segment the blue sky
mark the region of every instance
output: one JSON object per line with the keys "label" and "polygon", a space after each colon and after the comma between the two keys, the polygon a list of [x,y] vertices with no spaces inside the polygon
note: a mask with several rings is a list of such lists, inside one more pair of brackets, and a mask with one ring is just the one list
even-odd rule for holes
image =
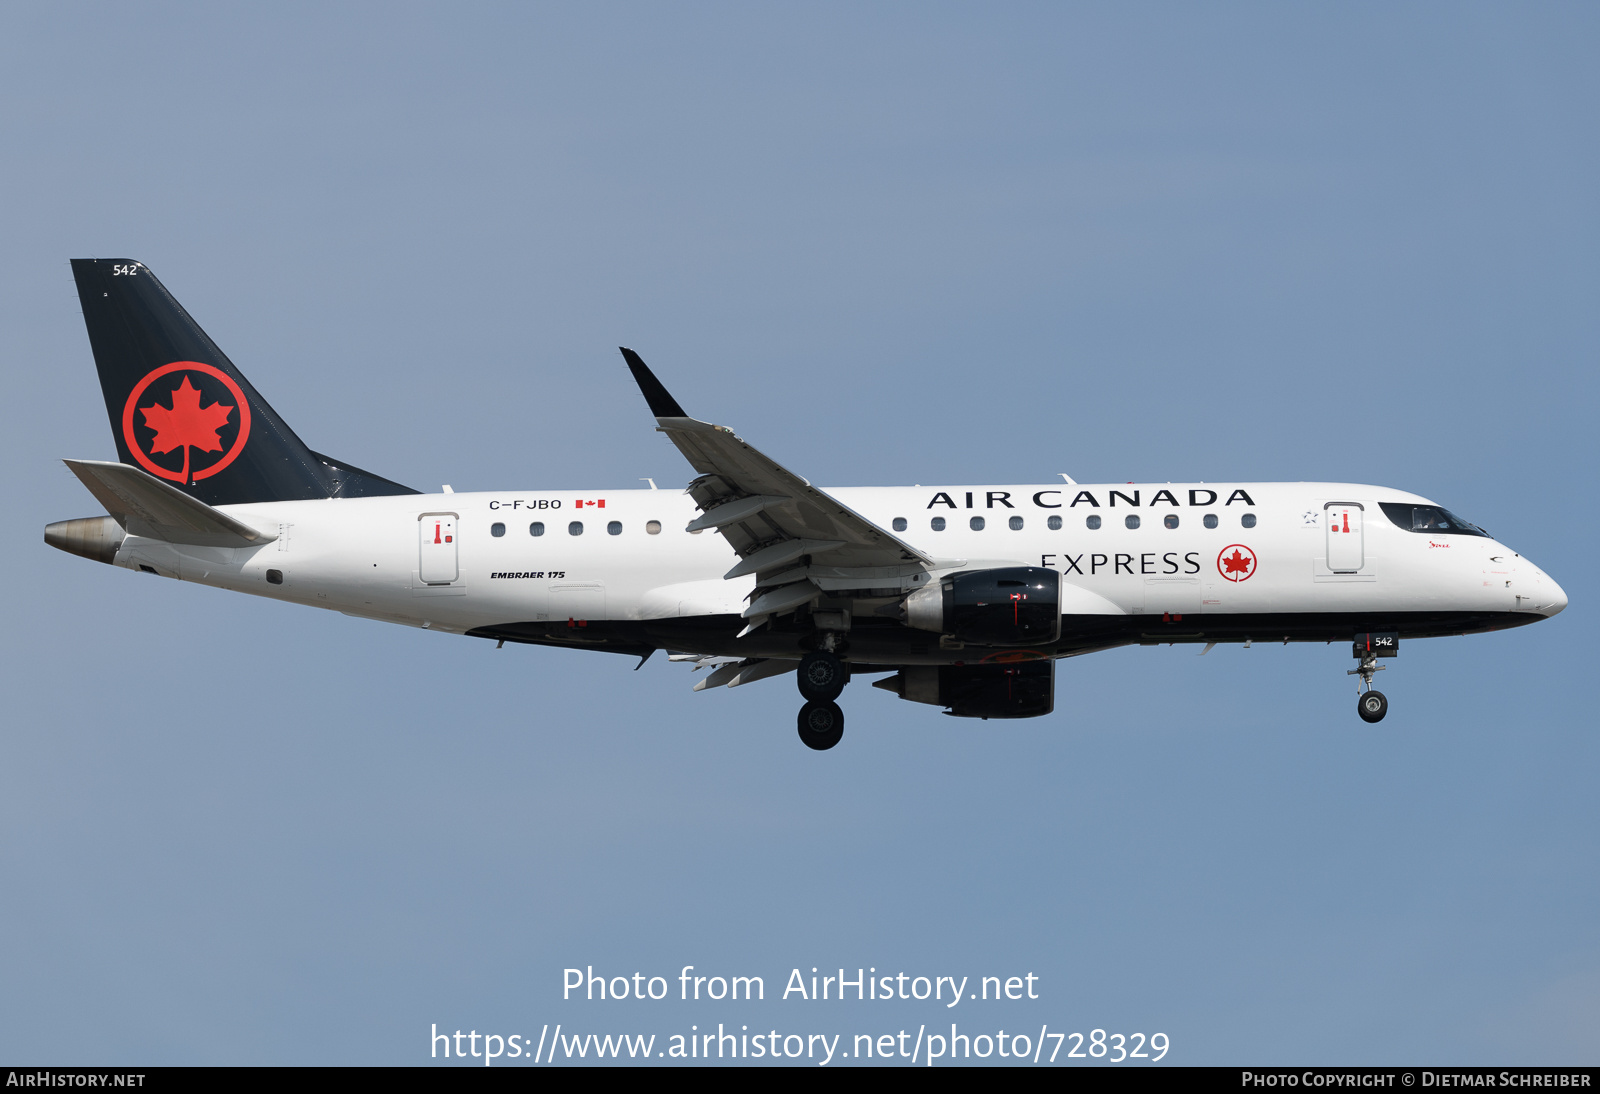
{"label": "blue sky", "polygon": [[[720,1022],[852,1035],[950,1020],[923,1003],[822,1008],[561,1002],[564,967],[674,976],[683,964],[783,982],[791,968],[858,966],[931,975],[1038,974],[1041,999],[966,1013],[963,1024],[1168,1033],[1180,1063],[1595,1062],[1600,1055],[1600,851],[1591,632],[1597,259],[1596,11],[1585,5],[810,5],[10,6],[0,16],[0,345],[11,395],[0,436],[13,506],[0,757],[0,1057],[48,1063],[415,1063],[427,1059],[427,1030],[677,1032]],[[146,261],[310,445],[419,488],[681,486],[689,469],[653,426],[614,348],[636,347],[693,415],[724,423],[812,481],[827,485],[1054,480],[1358,480],[1415,490],[1484,525],[1561,581],[1573,605],[1556,620],[1506,634],[1408,643],[1381,681],[1393,708],[1381,727],[1358,722],[1343,649],[1128,649],[1062,663],[1055,715],[1013,724],[959,721],[864,686],[846,692],[847,740],[827,755],[799,747],[788,680],[699,695],[683,666],[490,645],[139,577],[49,550],[41,526],[98,510],[58,459],[114,454],[66,260],[84,255]]]}

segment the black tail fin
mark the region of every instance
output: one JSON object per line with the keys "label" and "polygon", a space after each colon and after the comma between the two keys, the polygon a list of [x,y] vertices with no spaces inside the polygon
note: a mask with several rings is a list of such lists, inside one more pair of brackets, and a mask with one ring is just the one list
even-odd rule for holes
{"label": "black tail fin", "polygon": [[418,493],[410,488],[332,460],[308,449],[144,265],[128,259],[79,259],[72,266],[120,460],[170,482],[208,505]]}

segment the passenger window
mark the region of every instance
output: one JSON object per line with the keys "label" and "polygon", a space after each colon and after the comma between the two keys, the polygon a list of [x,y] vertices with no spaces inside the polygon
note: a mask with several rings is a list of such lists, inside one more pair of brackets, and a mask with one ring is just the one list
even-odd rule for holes
{"label": "passenger window", "polygon": [[496,522],[491,525],[491,535],[497,538],[505,536],[506,527],[504,523]]}
{"label": "passenger window", "polygon": [[1141,523],[1139,515],[1131,514],[1125,518],[1125,527],[1131,530],[1139,528]]}
{"label": "passenger window", "polygon": [[645,528],[648,535],[656,535],[661,532],[662,526],[660,522],[655,520],[647,521]]}
{"label": "passenger window", "polygon": [[937,532],[945,530],[946,526],[946,520],[942,517],[933,517],[930,522],[930,526],[933,531]]}
{"label": "passenger window", "polygon": [[1214,514],[1209,513],[1204,515],[1203,520],[1204,527],[1208,529],[1215,529],[1218,525],[1218,517]]}
{"label": "passenger window", "polygon": [[607,526],[607,531],[609,535],[619,535],[622,531],[622,524],[618,521],[610,521]]}
{"label": "passenger window", "polygon": [[1164,527],[1168,529],[1175,529],[1179,527],[1179,517],[1175,514],[1168,514],[1163,519]]}
{"label": "passenger window", "polygon": [[530,523],[529,530],[530,536],[537,537],[545,535],[545,527],[543,522],[536,522]]}
{"label": "passenger window", "polygon": [[1011,530],[1022,530],[1024,526],[1024,519],[1020,516],[1014,516],[1009,519],[1009,526]]}
{"label": "passenger window", "polygon": [[1062,518],[1058,515],[1052,515],[1047,520],[1047,527],[1051,530],[1060,530],[1063,526]]}
{"label": "passenger window", "polygon": [[907,530],[908,524],[906,518],[901,517],[893,518],[892,525],[892,529],[897,532],[902,532]]}
{"label": "passenger window", "polygon": [[1244,528],[1254,528],[1257,523],[1257,518],[1255,514],[1251,513],[1245,513],[1241,519],[1241,523]]}
{"label": "passenger window", "polygon": [[574,521],[569,523],[569,534],[573,536],[579,536],[583,534],[584,528],[583,523],[579,521]]}
{"label": "passenger window", "polygon": [[980,516],[973,516],[969,522],[970,528],[975,531],[982,531],[985,527],[985,519]]}
{"label": "passenger window", "polygon": [[1086,519],[1086,527],[1090,530],[1097,530],[1101,528],[1102,524],[1102,518],[1098,515],[1089,515]]}

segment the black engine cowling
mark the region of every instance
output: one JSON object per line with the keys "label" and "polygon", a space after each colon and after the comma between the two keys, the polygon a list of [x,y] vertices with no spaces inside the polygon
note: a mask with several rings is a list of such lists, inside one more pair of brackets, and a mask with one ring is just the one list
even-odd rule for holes
{"label": "black engine cowling", "polygon": [[999,664],[911,667],[873,685],[894,692],[904,699],[949,707],[948,714],[960,717],[997,718],[1021,718],[1041,716],[1052,713],[1055,661],[1043,659]]}
{"label": "black engine cowling", "polygon": [[964,643],[1004,647],[1033,646],[1055,642],[1060,636],[1060,574],[1053,569],[1031,567],[1014,567],[962,572],[944,577],[937,588],[929,587],[912,594],[906,601],[906,623],[910,626],[949,635]]}

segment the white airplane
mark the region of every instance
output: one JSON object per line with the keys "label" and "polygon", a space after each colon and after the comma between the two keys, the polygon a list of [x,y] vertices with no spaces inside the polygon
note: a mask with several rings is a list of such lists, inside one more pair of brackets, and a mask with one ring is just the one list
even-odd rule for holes
{"label": "white airplane", "polygon": [[1426,498],[1385,487],[1344,483],[1049,484],[818,489],[723,428],[690,418],[633,351],[621,351],[658,424],[697,472],[686,490],[538,490],[424,494],[309,450],[143,264],[132,260],[74,260],[72,264],[120,462],[65,461],[110,514],[49,524],[44,535],[50,546],[127,569],[474,638],[649,656],[659,649],[708,671],[694,689],[744,684],[798,670],[800,739],[814,750],[834,747],[844,730],[837,699],[852,674],[893,673],[873,685],[961,717],[1034,717],[1052,712],[1056,659],[1132,644],[1293,641],[1352,642],[1360,718],[1377,723],[1388,705],[1371,680],[1404,639],[1500,630],[1553,616],[1568,604],[1562,588],[1526,558]]}

